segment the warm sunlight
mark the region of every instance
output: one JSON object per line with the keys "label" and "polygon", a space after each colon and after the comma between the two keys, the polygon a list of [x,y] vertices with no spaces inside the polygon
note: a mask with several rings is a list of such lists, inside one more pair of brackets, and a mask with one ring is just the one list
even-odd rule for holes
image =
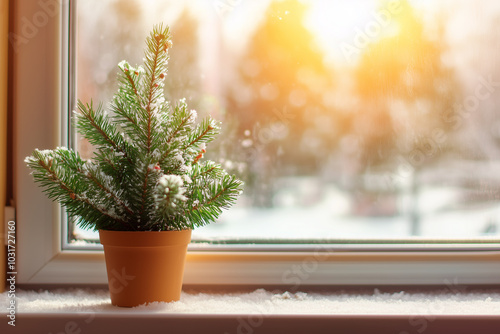
{"label": "warm sunlight", "polygon": [[[335,1],[322,0],[318,1],[303,1],[308,7],[303,24],[314,34],[316,43],[327,53],[326,58],[327,62],[341,64],[346,63],[350,65],[358,61],[366,48],[384,38],[396,35],[402,30],[406,31],[406,35],[409,39],[413,33],[417,33],[417,27],[410,27],[412,20],[412,16],[416,15],[420,18],[425,13],[432,12],[435,16],[440,5],[435,2],[429,2],[398,0],[388,0],[370,1],[366,0],[350,1],[348,7],[343,1]],[[414,8],[422,9],[418,14],[414,14]]]}

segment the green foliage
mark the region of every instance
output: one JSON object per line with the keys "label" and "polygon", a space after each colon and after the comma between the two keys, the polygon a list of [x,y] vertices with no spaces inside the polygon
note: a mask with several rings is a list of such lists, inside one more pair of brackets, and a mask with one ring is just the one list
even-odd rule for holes
{"label": "green foliage", "polygon": [[77,129],[95,148],[93,159],[85,160],[72,150],[60,147],[52,150],[36,150],[25,160],[35,180],[51,200],[59,201],[83,228],[114,230],[147,231],[192,229],[215,221],[222,212],[233,204],[242,190],[243,183],[234,176],[227,174],[217,163],[202,160],[206,147],[220,131],[220,124],[209,117],[196,124],[197,112],[188,109],[186,102],[182,99],[175,107],[165,100],[163,83],[167,72],[168,50],[171,46],[169,28],[157,25],[146,40],[145,65],[134,68],[123,60],[119,65],[119,89],[112,101],[109,114],[100,104],[96,106],[78,101],[76,116]]}

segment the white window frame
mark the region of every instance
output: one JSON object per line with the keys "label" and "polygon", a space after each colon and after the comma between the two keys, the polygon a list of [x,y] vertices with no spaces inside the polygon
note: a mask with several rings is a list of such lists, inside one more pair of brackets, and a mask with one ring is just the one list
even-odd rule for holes
{"label": "white window frame", "polygon": [[[64,29],[63,21],[68,19],[69,0],[13,1],[14,11],[15,33],[26,38],[27,42],[17,45],[13,61],[14,81],[11,86],[14,93],[14,178],[18,249],[18,284],[107,284],[103,252],[67,250],[62,250],[61,215],[60,206],[49,201],[35,183],[23,161],[35,148],[53,148],[61,145],[67,120],[62,116],[68,105],[67,91],[68,80],[62,69],[66,51],[61,46],[68,33]],[[292,246],[260,248],[251,245],[238,249],[226,249],[219,251],[214,248],[188,251],[184,282],[188,285],[223,285],[282,286],[294,289],[314,285],[328,286],[343,285],[437,285],[441,286],[466,285],[500,285],[500,244],[475,245],[435,245],[401,248],[397,246],[354,248],[346,246],[329,249],[329,245],[297,248]],[[40,3],[57,4],[57,13],[48,13]],[[27,34],[24,26],[27,21],[37,25],[36,33]],[[44,15],[48,18],[46,22],[42,21]]]}

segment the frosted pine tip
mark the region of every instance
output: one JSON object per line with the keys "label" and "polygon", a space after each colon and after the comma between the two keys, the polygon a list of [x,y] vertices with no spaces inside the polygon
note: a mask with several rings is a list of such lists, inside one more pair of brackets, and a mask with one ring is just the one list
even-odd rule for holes
{"label": "frosted pine tip", "polygon": [[164,50],[166,53],[169,47],[170,48],[171,48],[173,44],[171,40],[169,40],[165,43]]}
{"label": "frosted pine tip", "polygon": [[159,42],[165,38],[166,37],[162,34],[158,34],[160,35],[157,35],[154,37],[156,41],[156,42],[160,43]]}

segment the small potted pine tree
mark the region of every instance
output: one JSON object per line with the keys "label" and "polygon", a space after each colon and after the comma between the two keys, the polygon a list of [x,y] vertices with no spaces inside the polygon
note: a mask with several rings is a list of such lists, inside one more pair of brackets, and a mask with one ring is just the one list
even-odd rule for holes
{"label": "small potted pine tree", "polygon": [[230,207],[241,192],[243,183],[233,175],[229,175],[218,163],[202,159],[208,145],[220,131],[220,123],[208,117],[197,123],[197,112],[189,109],[184,99],[174,105],[164,100],[164,82],[167,70],[168,50],[172,45],[169,28],[160,24],[155,26],[146,41],[144,66],[133,67],[125,61],[119,63],[119,88],[107,112],[101,105],[88,104],[78,101],[76,116],[76,129],[96,148],[92,159],[84,159],[74,150],[61,147],[51,150],[36,150],[25,160],[32,173],[35,181],[51,199],[59,202],[81,227],[98,230],[104,249],[112,304],[129,307],[155,301],[179,301],[187,246],[191,239],[191,229],[216,221],[223,208]]}

